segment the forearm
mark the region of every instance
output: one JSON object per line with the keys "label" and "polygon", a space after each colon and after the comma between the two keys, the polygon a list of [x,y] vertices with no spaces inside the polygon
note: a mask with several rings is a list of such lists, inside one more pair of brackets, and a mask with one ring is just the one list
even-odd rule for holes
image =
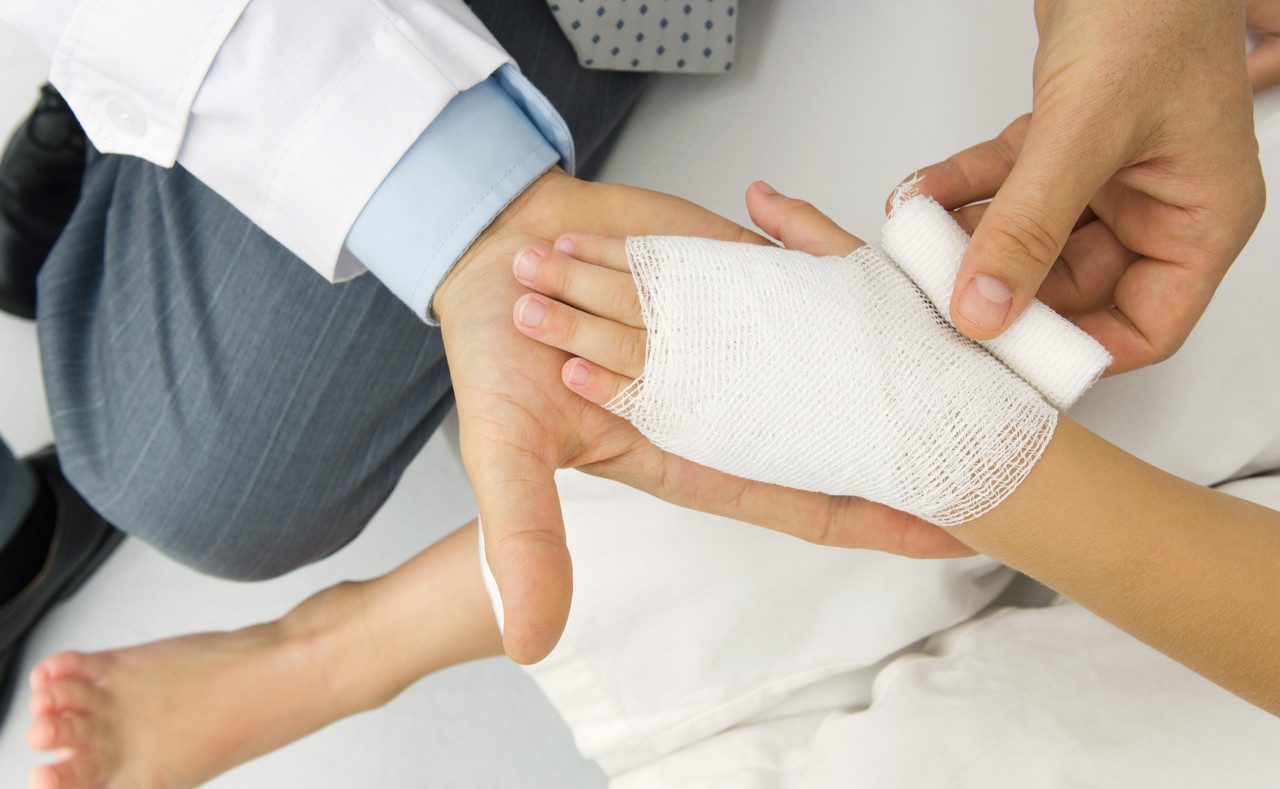
{"label": "forearm", "polygon": [[1042,459],[1012,497],[988,514],[951,531],[970,546],[1031,575],[1208,678],[1265,709],[1280,715],[1280,513],[1176,478],[1134,458],[1063,417]]}

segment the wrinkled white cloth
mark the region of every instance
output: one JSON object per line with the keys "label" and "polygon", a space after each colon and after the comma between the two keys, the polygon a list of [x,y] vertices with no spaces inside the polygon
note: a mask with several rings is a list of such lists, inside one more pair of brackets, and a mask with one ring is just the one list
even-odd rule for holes
{"label": "wrinkled white cloth", "polygon": [[[562,471],[558,478],[574,566],[574,602],[565,635],[547,660],[526,668],[568,724],[582,753],[600,764],[615,789],[892,789],[1017,786],[1271,789],[1280,770],[1280,720],[1233,696],[1074,604],[1000,611],[972,620],[1007,584],[1013,572],[983,557],[923,562],[874,552],[824,548],[748,525],[676,507],[607,480]],[[1225,491],[1280,508],[1280,477],[1233,482]],[[501,617],[500,599],[485,568],[492,601]]]}
{"label": "wrinkled white cloth", "polygon": [[949,215],[927,197],[914,197],[896,209],[884,232],[894,256],[868,244],[844,258],[815,256],[778,248],[681,237],[635,237],[627,239],[627,252],[648,333],[644,374],[606,405],[660,447],[675,454],[742,477],[830,494],[860,496],[950,527],[979,516],[1005,499],[1030,471],[1052,434],[1057,415],[1044,396],[1060,406],[1074,401],[1111,360],[1095,341],[1037,301],[1002,340],[984,347],[962,336],[930,298],[932,285],[953,282],[967,237]]}

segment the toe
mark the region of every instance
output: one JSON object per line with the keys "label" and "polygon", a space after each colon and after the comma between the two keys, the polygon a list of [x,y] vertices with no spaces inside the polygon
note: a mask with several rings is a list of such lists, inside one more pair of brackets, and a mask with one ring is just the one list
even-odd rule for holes
{"label": "toe", "polygon": [[28,789],[74,789],[91,786],[82,776],[81,766],[75,760],[69,759],[65,761],[37,768],[29,775]]}
{"label": "toe", "polygon": [[88,743],[90,723],[84,715],[68,713],[66,714],[44,715],[37,717],[30,728],[28,736],[28,744],[32,749],[42,751],[63,748],[69,748],[76,751],[83,750]]}
{"label": "toe", "polygon": [[64,762],[54,765],[48,765],[37,768],[30,773],[28,784],[28,789],[63,789],[74,785],[72,781],[73,777],[69,763]]}
{"label": "toe", "polygon": [[105,701],[105,695],[101,690],[87,682],[77,679],[51,680],[40,689],[33,692],[30,704],[30,711],[36,715],[53,715],[63,711],[86,712],[101,707]]}
{"label": "toe", "polygon": [[96,678],[97,655],[79,652],[69,651],[55,654],[43,659],[32,671],[30,679],[33,688],[41,689],[54,680],[75,677],[92,680]]}

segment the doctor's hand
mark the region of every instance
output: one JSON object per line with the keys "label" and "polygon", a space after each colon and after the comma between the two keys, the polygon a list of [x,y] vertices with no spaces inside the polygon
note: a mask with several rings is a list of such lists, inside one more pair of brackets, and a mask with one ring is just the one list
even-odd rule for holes
{"label": "doctor's hand", "polygon": [[550,242],[569,229],[617,237],[640,234],[694,235],[732,241],[766,243],[761,237],[684,200],[642,189],[584,182],[552,170],[510,205],[471,247],[438,290],[432,306],[440,319],[458,410],[464,464],[476,493],[489,563],[498,584],[504,612],[504,644],[508,655],[523,664],[543,658],[557,643],[569,611],[573,580],[553,474],[558,468],[577,467],[622,481],[679,505],[735,518],[787,532],[917,556],[952,556],[972,553],[950,535],[895,511],[857,499],[834,497],[752,482],[708,469],[658,450],[627,423],[565,388],[560,376],[570,354],[519,333],[512,319],[513,307],[530,290],[512,275],[515,257],[532,261],[533,280],[548,288],[564,256],[550,250]]}
{"label": "doctor's hand", "polygon": [[[1035,15],[1041,39],[1033,70],[1033,109],[994,138],[919,171],[917,189],[953,209],[988,200],[961,213],[976,227],[957,279],[950,307],[955,327],[977,340],[999,335],[1036,295],[1100,341],[1115,357],[1110,374],[1162,361],[1181,346],[1262,215],[1264,189],[1254,133],[1250,80],[1246,67],[1244,3],[1221,0],[1037,0]],[[1274,1],[1251,3],[1251,19],[1259,26],[1277,16]],[[1256,82],[1268,78],[1269,49],[1251,63]]]}

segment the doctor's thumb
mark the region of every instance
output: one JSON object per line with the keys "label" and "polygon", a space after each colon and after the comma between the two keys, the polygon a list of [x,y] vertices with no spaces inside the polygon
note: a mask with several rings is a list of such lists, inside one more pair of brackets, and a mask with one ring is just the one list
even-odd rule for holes
{"label": "doctor's thumb", "polygon": [[1096,153],[1084,151],[1075,140],[1036,140],[1034,125],[1013,169],[979,221],[958,273],[950,305],[952,323],[964,334],[979,341],[1000,335],[1026,309],[1051,269],[1090,199],[1113,173],[1094,161]]}

